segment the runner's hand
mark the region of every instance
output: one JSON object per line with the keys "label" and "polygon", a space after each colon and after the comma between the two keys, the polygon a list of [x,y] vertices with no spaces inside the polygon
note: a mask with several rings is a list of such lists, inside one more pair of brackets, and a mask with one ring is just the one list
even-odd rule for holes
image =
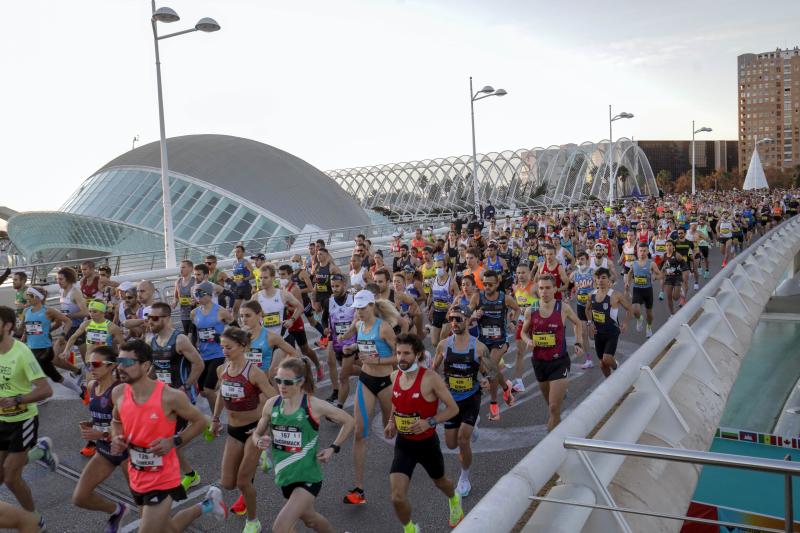
{"label": "runner's hand", "polygon": [[61,359],[64,360],[68,360],[69,356],[69,352],[67,351],[63,351],[57,356]]}
{"label": "runner's hand", "polygon": [[0,408],[11,408],[16,407],[16,400],[12,397],[7,397],[5,398],[0,398]]}
{"label": "runner's hand", "polygon": [[114,455],[120,455],[128,449],[128,443],[126,439],[122,435],[118,435],[113,437],[111,443],[111,453]]}
{"label": "runner's hand", "polygon": [[627,322],[623,322],[620,327],[620,333],[623,334],[626,332],[627,328]]}
{"label": "runner's hand", "polygon": [[416,421],[415,421],[411,428],[414,434],[420,434],[432,428],[426,419],[421,419]]}
{"label": "runner's hand", "polygon": [[384,429],[384,435],[386,439],[391,439],[395,437],[397,433],[397,430],[395,425],[393,421],[390,421],[386,426]]}
{"label": "runner's hand", "polygon": [[215,437],[219,437],[220,436],[221,428],[221,421],[219,420],[212,420],[211,429],[211,430]]}
{"label": "runner's hand", "polygon": [[252,438],[257,448],[264,450],[268,449],[271,445],[271,437],[267,435],[260,436],[254,433],[253,434]]}
{"label": "runner's hand", "polygon": [[92,427],[87,427],[81,426],[80,431],[81,439],[83,440],[92,441],[103,440],[103,433],[96,430]]}
{"label": "runner's hand", "polygon": [[174,443],[172,438],[160,438],[162,439],[157,439],[150,444],[148,451],[149,452],[159,456],[163,456],[167,454],[170,450],[174,448]]}
{"label": "runner's hand", "polygon": [[317,460],[322,463],[326,463],[330,460],[334,453],[334,450],[329,447],[318,452],[316,456]]}

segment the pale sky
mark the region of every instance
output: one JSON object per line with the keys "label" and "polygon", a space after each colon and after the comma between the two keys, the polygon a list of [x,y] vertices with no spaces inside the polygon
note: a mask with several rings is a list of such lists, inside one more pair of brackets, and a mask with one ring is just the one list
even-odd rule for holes
{"label": "pale sky", "polygon": [[[201,17],[212,16],[223,28],[215,34],[194,33],[161,42],[167,136],[215,133],[251,138],[288,151],[324,170],[470,153],[468,76],[472,75],[478,88],[486,84],[507,89],[509,95],[476,103],[477,151],[483,152],[605,139],[608,135],[608,107],[636,114],[634,119],[615,122],[614,135],[642,139],[689,139],[692,119],[715,130],[706,139],[737,139],[736,56],[800,45],[800,2],[794,0],[754,2],[737,0],[607,1],[341,0],[171,0],[166,3],[182,16],[181,22],[159,26],[162,34],[190,27]],[[130,149],[133,136],[140,135],[140,144],[158,140],[157,101],[149,0],[27,0],[3,3],[4,29],[0,32],[2,183],[1,204],[17,210],[56,210],[78,185],[106,162]]]}

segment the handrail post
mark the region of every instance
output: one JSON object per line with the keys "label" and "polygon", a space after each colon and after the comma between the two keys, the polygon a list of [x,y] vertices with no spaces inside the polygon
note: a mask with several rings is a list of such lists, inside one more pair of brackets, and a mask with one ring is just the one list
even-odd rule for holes
{"label": "handrail post", "polygon": [[[793,476],[788,473],[784,475],[785,481],[785,490],[784,488],[785,496],[785,533],[792,533],[794,530],[793,526],[794,522],[793,517],[793,486],[792,488]],[[790,461],[792,460],[791,455],[787,454],[785,460]]]}

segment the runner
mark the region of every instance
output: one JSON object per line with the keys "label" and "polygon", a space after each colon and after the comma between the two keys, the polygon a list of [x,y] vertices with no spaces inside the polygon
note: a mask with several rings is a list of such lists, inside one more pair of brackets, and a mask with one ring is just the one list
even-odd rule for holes
{"label": "runner", "polygon": [[520,316],[517,322],[515,337],[517,349],[516,357],[516,361],[514,365],[514,373],[515,377],[513,381],[512,392],[525,392],[525,387],[522,378],[524,367],[525,350],[523,350],[523,342],[521,338],[521,334],[525,311],[530,307],[534,307],[538,306],[538,294],[536,288],[535,283],[531,278],[531,271],[530,264],[526,261],[520,262],[516,269],[516,274],[517,282],[514,286],[514,296],[521,311]]}
{"label": "runner", "polygon": [[429,309],[428,316],[431,332],[431,342],[432,346],[438,346],[443,330],[447,328],[447,311],[454,299],[456,292],[456,284],[454,280],[452,271],[448,272],[445,266],[445,256],[440,254],[435,257],[435,277],[431,284],[431,295],[432,301]]}
{"label": "runner", "polygon": [[[110,346],[115,347],[120,345],[124,340],[123,334],[121,329],[110,321],[105,318],[106,306],[102,301],[97,300],[93,300],[87,304],[88,310],[89,320],[82,322],[67,341],[67,346],[71,346],[75,344],[79,338],[84,338],[86,348],[84,357],[88,359],[88,357],[95,348],[99,346]],[[61,354],[62,359],[66,359],[69,354],[66,350]]]}
{"label": "runner", "polygon": [[[299,348],[300,352],[311,360],[314,364],[316,368],[316,378],[317,382],[321,381],[324,376],[324,371],[316,353],[309,345],[307,336],[303,320],[303,309],[300,309],[299,313],[295,313],[295,308],[287,304],[285,315],[294,316],[298,316],[284,332],[284,338],[289,345]],[[279,267],[278,271],[280,287],[293,296],[297,302],[302,303],[302,293],[300,288],[292,279],[293,270],[289,264],[284,264]]]}
{"label": "runner", "polygon": [[[70,353],[73,347],[65,342],[79,327],[88,313],[85,301],[79,289],[75,285],[77,281],[77,274],[70,268],[66,267],[59,270],[56,278],[60,289],[59,303],[61,312],[72,320],[71,328],[65,333],[64,338],[57,338],[54,348],[55,354]],[[54,360],[55,366],[68,370],[72,373],[77,386],[81,386],[83,369],[58,355]],[[76,341],[81,354],[85,354],[85,338],[79,337]]]}
{"label": "runner", "polygon": [[0,373],[4,382],[0,392],[0,478],[23,509],[36,515],[40,531],[45,529],[44,519],[36,511],[30,488],[22,477],[22,470],[29,460],[43,459],[54,472],[58,465],[58,458],[51,450],[52,444],[49,438],[37,439],[39,422],[37,403],[51,396],[52,390],[35,357],[26,345],[12,337],[16,324],[16,311],[8,307],[0,306]]}
{"label": "runner", "polygon": [[191,260],[182,260],[180,264],[180,274],[175,283],[174,297],[180,311],[180,317],[183,329],[183,334],[189,337],[192,343],[196,342],[197,331],[191,319],[191,312],[195,305],[192,294],[195,283],[195,279],[193,275],[194,266]]}
{"label": "runner", "polygon": [[730,256],[734,255],[731,252],[734,226],[729,217],[729,212],[724,209],[717,225],[717,230],[718,240],[722,249],[722,267],[724,269]]}
{"label": "runner", "polygon": [[212,419],[212,433],[218,437],[221,430],[221,416],[224,408],[228,413],[227,435],[222,460],[221,484],[224,489],[229,490],[236,488],[240,491],[240,497],[231,509],[237,514],[247,514],[247,519],[243,533],[259,533],[262,528],[256,513],[256,491],[253,481],[260,453],[249,435],[255,428],[260,418],[263,405],[261,400],[274,396],[275,392],[264,373],[245,356],[251,345],[250,333],[235,327],[227,327],[222,334],[221,341],[226,360],[225,365],[216,368],[220,385]]}
{"label": "runner", "polygon": [[[449,509],[448,525],[453,529],[460,523],[464,515],[461,505],[461,497],[455,490],[452,481],[446,477],[443,458],[436,426],[452,419],[459,414],[459,408],[444,381],[435,373],[419,366],[418,361],[425,356],[423,342],[414,336],[406,335],[398,337],[395,349],[398,369],[391,374],[393,415],[385,427],[384,436],[389,439],[396,437],[393,462],[390,471],[391,497],[395,512],[406,533],[419,532],[419,527],[411,520],[411,506],[407,498],[412,474],[417,464],[422,465],[437,488],[448,497]],[[441,401],[445,407],[442,411],[436,412]]]}
{"label": "runner", "polygon": [[95,489],[109,477],[119,465],[123,467],[123,474],[127,477],[128,452],[114,456],[111,451],[111,429],[113,407],[112,398],[113,389],[120,384],[115,375],[116,371],[117,352],[110,346],[97,346],[88,357],[89,374],[90,380],[87,384],[89,395],[89,409],[92,420],[82,421],[79,424],[81,438],[91,442],[95,442],[97,451],[84,468],[72,496],[72,503],[78,507],[93,511],[99,511],[109,515],[105,532],[116,533],[128,509],[124,503],[115,503],[98,494]]}
{"label": "runner", "polygon": [[661,271],[652,259],[648,259],[648,249],[646,243],[639,243],[637,248],[638,256],[637,260],[633,262],[631,270],[626,275],[628,284],[633,286],[632,301],[634,315],[636,319],[636,331],[642,331],[645,318],[641,312],[642,304],[645,308],[646,320],[646,337],[650,338],[653,334],[652,324],[653,320],[653,280],[662,278]]}
{"label": "runner", "polygon": [[[571,279],[576,287],[576,316],[582,323],[582,334],[581,338],[577,339],[583,347],[588,346],[589,334],[589,324],[591,320],[590,312],[587,309],[591,295],[594,289],[594,271],[596,270],[589,265],[589,257],[586,251],[580,251],[577,256],[577,269],[571,273]],[[588,349],[583,349],[585,359],[580,368],[584,370],[595,367]]]}
{"label": "runner", "polygon": [[[340,270],[333,262],[327,250],[323,247],[318,247],[316,251],[316,257],[317,261],[312,272],[312,276],[315,290],[312,301],[313,309],[315,313],[314,319],[321,322],[323,310],[327,307],[331,292],[331,285],[330,278],[332,274],[337,273],[341,274]],[[320,347],[326,350],[328,341],[326,337],[320,338]]]}
{"label": "runner", "polygon": [[[590,327],[590,335],[594,337],[596,353],[600,361],[600,367],[605,377],[610,376],[611,372],[617,368],[617,363],[614,359],[620,334],[625,332],[629,320],[633,313],[633,309],[625,296],[611,287],[610,271],[604,268],[600,268],[595,271],[595,283],[597,288],[593,291],[590,298],[592,323]],[[619,326],[618,313],[620,305],[627,311],[624,321]]]}
{"label": "runner", "polygon": [[[175,449],[184,446],[207,427],[207,420],[197,408],[192,405],[185,394],[148,377],[152,367],[152,355],[149,345],[138,339],[122,344],[117,361],[119,376],[124,385],[113,389],[112,394],[113,409],[111,454],[120,455],[127,450],[130,455],[128,467],[129,485],[134,500],[139,507],[139,533],[181,532],[188,528],[192,522],[203,514],[211,514],[220,520],[228,517],[220,489],[210,486],[203,502],[192,506],[171,516],[172,503],[186,499],[186,492],[181,483],[181,472]],[[176,418],[188,420],[187,428],[176,436]]]}
{"label": "runner", "polygon": [[216,402],[217,374],[217,368],[224,363],[224,356],[220,340],[220,336],[226,324],[234,322],[230,312],[213,302],[214,286],[211,282],[205,281],[195,286],[193,295],[199,306],[191,311],[192,320],[198,330],[198,350],[204,362],[203,370],[197,382],[201,395],[206,399],[212,413]]}
{"label": "runner", "polygon": [[15,292],[14,298],[15,304],[15,309],[17,320],[14,331],[14,337],[21,338],[23,334],[23,323],[24,312],[27,304],[26,299],[26,292],[27,274],[22,271],[14,272],[12,279],[12,287]]}
{"label": "runner", "polygon": [[[484,272],[484,285],[486,289],[475,294],[469,304],[478,322],[480,333],[479,339],[490,351],[491,360],[499,366],[501,359],[508,349],[507,334],[507,317],[511,315],[513,322],[516,322],[520,309],[513,297],[499,290],[500,279],[497,272],[489,270]],[[512,383],[505,378],[502,371],[498,371],[494,379],[490,380],[490,414],[488,418],[491,421],[499,421],[500,415],[497,399],[497,392],[498,384],[503,390],[503,398],[508,406],[512,406],[515,400],[511,389]]]}
{"label": "runner", "polygon": [[233,277],[232,275],[234,297],[233,310],[232,314],[235,320],[238,318],[239,309],[243,301],[249,300],[252,295],[252,288],[251,281],[254,277],[252,264],[244,257],[245,249],[243,245],[239,244],[234,247]]}
{"label": "runner", "polygon": [[314,286],[309,273],[302,265],[302,258],[297,253],[290,258],[290,265],[293,271],[292,276],[292,281],[300,290],[304,307],[304,314],[310,325],[320,334],[320,338],[324,337],[324,325],[315,319],[310,297],[314,292]]}
{"label": "runner", "polygon": [[94,261],[83,261],[80,266],[81,277],[79,285],[82,294],[87,304],[94,300],[103,297],[99,287],[99,277],[96,272],[96,267]]}
{"label": "runner", "polygon": [[680,257],[684,259],[686,263],[686,267],[682,273],[682,287],[680,301],[680,306],[684,306],[689,295],[689,276],[690,272],[694,275],[695,283],[695,290],[699,289],[697,282],[698,278],[696,272],[695,247],[694,243],[686,238],[687,231],[679,227],[677,231],[677,239],[674,243],[675,253]]}
{"label": "runner", "polygon": [[[570,307],[555,299],[555,281],[551,275],[544,275],[538,279],[539,308],[526,310],[522,334],[523,341],[532,352],[532,365],[543,397],[548,406],[549,414],[547,425],[548,431],[552,431],[561,421],[561,407],[566,391],[570,366],[570,360],[567,348],[565,325],[566,321],[572,322],[576,339],[583,339],[582,322],[575,314]],[[577,357],[583,350],[583,344],[577,340],[574,345]]]}
{"label": "runner", "polygon": [[668,309],[670,315],[675,315],[674,302],[678,301],[680,293],[680,287],[683,283],[683,273],[688,267],[685,260],[676,254],[673,241],[668,241],[666,247],[666,252],[660,269],[664,277],[663,285]]}
{"label": "runner", "polygon": [[453,332],[452,336],[443,340],[437,345],[433,368],[437,369],[444,362],[444,373],[448,388],[459,409],[458,414],[444,423],[446,444],[449,449],[459,448],[459,460],[461,471],[455,491],[464,499],[471,491],[469,472],[472,462],[471,442],[477,439],[479,414],[481,404],[482,388],[487,388],[489,383],[486,378],[478,379],[478,372],[485,376],[491,372],[496,373],[497,367],[490,358],[488,348],[467,330],[471,311],[468,306],[456,305],[449,310],[447,318]]}
{"label": "runner", "polygon": [[244,330],[250,334],[251,340],[248,348],[245,352],[246,359],[259,367],[271,380],[277,371],[278,365],[281,361],[281,357],[275,357],[275,350],[278,350],[287,357],[297,357],[301,354],[282,337],[263,326],[263,310],[256,300],[250,300],[242,305],[240,312],[240,320]]}
{"label": "runner", "polygon": [[[252,435],[253,441],[260,450],[271,449],[275,470],[275,480],[287,501],[272,525],[273,533],[290,533],[299,519],[306,527],[322,533],[331,533],[335,530],[328,520],[314,509],[315,500],[321,489],[323,475],[319,462],[326,463],[340,448],[353,430],[353,418],[342,410],[313,396],[314,388],[311,366],[306,359],[288,358],[281,363],[276,376],[278,395],[266,401],[261,419]],[[319,422],[324,417],[341,426],[338,435],[327,448],[318,452]]]}
{"label": "runner", "polygon": [[[328,325],[325,336],[330,339],[328,350],[328,365],[333,391],[328,401],[335,404],[341,409],[349,396],[350,382],[350,377],[357,373],[354,367],[354,353],[344,353],[344,348],[351,345],[355,342],[355,338],[346,338],[342,337],[350,330],[356,313],[353,307],[353,294],[347,290],[347,284],[345,278],[340,274],[335,274],[331,277],[332,295],[324,314],[324,319]],[[341,370],[337,370],[337,361],[341,366]],[[380,271],[384,280],[386,272]]]}
{"label": "runner", "polygon": [[341,338],[347,339],[356,335],[356,343],[343,348],[343,353],[353,353],[357,351],[362,366],[356,391],[356,400],[354,406],[355,430],[355,441],[353,447],[354,472],[355,486],[346,493],[343,500],[345,504],[361,505],[366,503],[364,488],[364,471],[366,459],[367,438],[376,402],[380,405],[384,426],[388,421],[391,411],[391,374],[395,359],[392,355],[396,338],[393,328],[398,319],[395,307],[387,300],[376,300],[370,291],[362,290],[355,295],[353,302],[357,319]]}
{"label": "runner", "polygon": [[[204,367],[204,363],[199,353],[186,335],[182,334],[173,327],[170,306],[163,302],[155,302],[148,317],[150,330],[154,333],[149,342],[153,360],[152,371],[149,376],[173,388],[184,391],[194,406],[197,395],[196,388]],[[184,454],[178,448],[177,452],[182,474],[181,482],[185,490],[198,485],[201,478],[192,467]],[[176,434],[185,429],[186,421],[179,418],[176,422]]]}
{"label": "runner", "polygon": [[560,300],[563,296],[563,292],[567,290],[569,283],[569,278],[563,265],[557,260],[555,247],[550,243],[543,245],[544,254],[545,260],[541,263],[534,278],[537,282],[539,277],[548,274],[552,276],[556,282],[556,299]]}
{"label": "runner", "polygon": [[32,513],[18,507],[13,506],[4,502],[0,501],[0,528],[8,528],[23,533],[40,533],[39,519],[36,513]]}

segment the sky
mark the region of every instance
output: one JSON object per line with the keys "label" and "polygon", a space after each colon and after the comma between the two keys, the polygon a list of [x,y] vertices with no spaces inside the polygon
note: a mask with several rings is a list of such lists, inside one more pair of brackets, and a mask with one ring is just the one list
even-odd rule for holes
{"label": "sky", "polygon": [[[509,91],[505,97],[490,97],[475,104],[478,152],[596,141],[608,138],[608,110],[634,112],[635,118],[614,122],[614,135],[645,139],[689,139],[692,119],[715,130],[705,139],[737,139],[736,56],[800,45],[800,1],[785,0],[761,2],[698,0],[652,1],[424,0],[171,0],[166,4],[182,15],[180,22],[158,25],[161,35],[191,27],[200,17],[213,16],[223,28],[218,33],[193,33],[160,41],[167,136],[214,133],[250,138],[283,149],[324,170],[470,154],[469,75],[474,77],[476,89],[486,84]],[[140,144],[158,140],[159,133],[150,1],[144,0],[27,0],[3,5],[6,24],[0,34],[2,185],[0,204],[19,210],[56,210],[82,182],[108,161],[130,149],[135,135]]]}

